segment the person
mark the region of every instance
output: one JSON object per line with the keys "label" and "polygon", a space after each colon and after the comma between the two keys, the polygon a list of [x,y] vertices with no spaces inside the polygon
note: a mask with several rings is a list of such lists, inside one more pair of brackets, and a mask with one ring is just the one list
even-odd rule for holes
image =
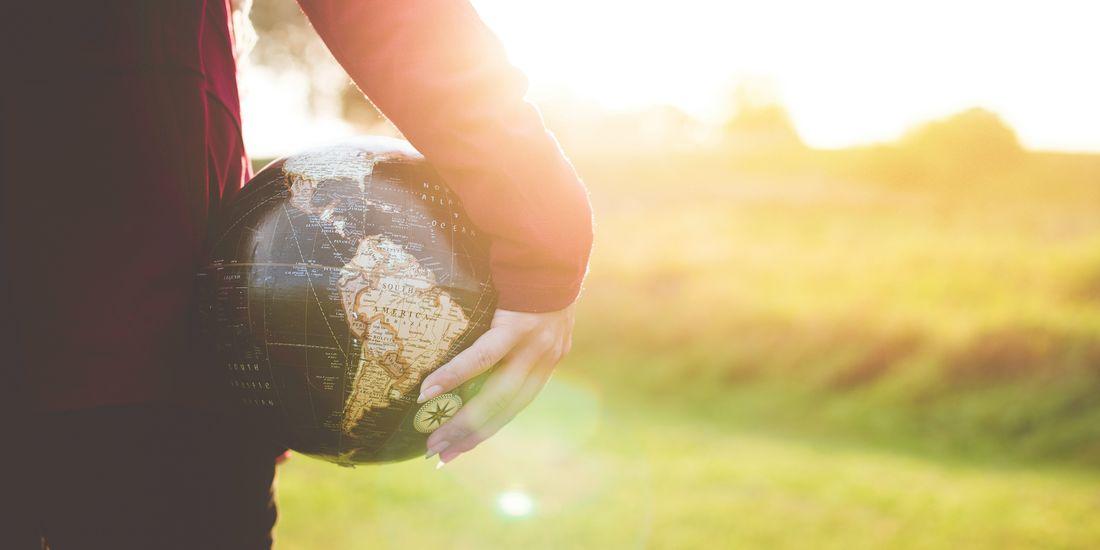
{"label": "person", "polygon": [[[2,400],[4,513],[0,515],[0,548],[269,548],[276,515],[271,492],[276,459],[283,450],[239,430],[234,420],[202,404],[189,377],[197,361],[192,340],[193,276],[201,259],[207,218],[233,197],[251,174],[241,132],[231,14],[227,0],[113,0],[106,2],[18,2],[5,9],[0,160],[3,192],[2,213],[4,379]],[[299,0],[300,8],[357,85],[427,158],[460,197],[473,220],[491,240],[491,266],[500,304],[488,333],[424,380],[422,401],[497,365],[483,392],[428,440],[427,454],[449,462],[494,434],[535,397],[570,346],[575,307],[592,243],[591,209],[582,183],[526,96],[526,78],[508,62],[501,46],[466,0]]]}

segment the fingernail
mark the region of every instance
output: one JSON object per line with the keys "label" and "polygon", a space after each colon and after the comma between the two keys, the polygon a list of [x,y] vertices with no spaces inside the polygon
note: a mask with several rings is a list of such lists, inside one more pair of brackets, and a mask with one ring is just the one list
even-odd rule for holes
{"label": "fingernail", "polygon": [[437,396],[442,393],[442,387],[439,385],[433,385],[422,391],[417,400],[417,403],[422,403],[429,399]]}
{"label": "fingernail", "polygon": [[443,451],[450,445],[450,441],[442,441],[437,443],[433,446],[428,448],[425,458],[429,459],[434,456]]}
{"label": "fingernail", "polygon": [[435,467],[436,470],[438,470],[444,467],[446,463],[441,460]]}

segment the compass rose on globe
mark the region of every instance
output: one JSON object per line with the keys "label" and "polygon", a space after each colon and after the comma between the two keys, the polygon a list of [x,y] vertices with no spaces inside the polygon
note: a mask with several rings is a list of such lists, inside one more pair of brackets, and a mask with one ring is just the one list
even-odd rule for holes
{"label": "compass rose on globe", "polygon": [[457,412],[462,405],[462,399],[456,394],[443,394],[432,399],[423,404],[414,417],[414,428],[421,433],[431,433],[448,420]]}

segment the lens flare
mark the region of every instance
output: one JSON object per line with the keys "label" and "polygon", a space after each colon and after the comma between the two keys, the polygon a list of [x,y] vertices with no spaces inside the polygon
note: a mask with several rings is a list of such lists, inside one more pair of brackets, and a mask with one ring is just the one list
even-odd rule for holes
{"label": "lens flare", "polygon": [[515,490],[511,490],[502,493],[498,496],[497,501],[498,508],[504,515],[512,517],[524,517],[530,515],[534,509],[534,501],[529,495],[521,491]]}

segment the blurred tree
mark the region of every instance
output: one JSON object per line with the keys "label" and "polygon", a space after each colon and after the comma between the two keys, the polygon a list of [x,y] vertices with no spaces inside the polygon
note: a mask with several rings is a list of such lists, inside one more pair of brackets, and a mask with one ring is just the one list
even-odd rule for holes
{"label": "blurred tree", "polygon": [[978,182],[1004,181],[1001,177],[1006,171],[1018,169],[1027,157],[1013,129],[996,114],[982,108],[973,108],[947,117],[917,126],[893,143],[853,149],[845,157],[844,171],[852,176],[873,181],[911,185],[937,184],[957,188],[971,186]]}
{"label": "blurred tree", "polygon": [[257,0],[251,8],[251,21],[259,37],[250,57],[250,62],[278,73],[298,73],[304,76],[309,86],[309,107],[316,115],[330,109],[352,124],[363,127],[371,127],[385,120],[383,116],[349,79],[312,28],[308,20],[293,0]]}
{"label": "blurred tree", "polygon": [[986,170],[1002,164],[1015,162],[1023,152],[1015,131],[996,114],[982,108],[973,108],[948,117],[921,125],[904,135],[898,144],[901,148],[926,160],[952,164],[957,168],[968,167]]}
{"label": "blurred tree", "polygon": [[760,82],[750,81],[738,84],[732,95],[732,115],[724,125],[724,135],[727,146],[739,152],[762,153],[801,149],[805,147],[794,126],[787,111],[779,101],[772,87]]}
{"label": "blurred tree", "polygon": [[370,128],[387,121],[380,111],[364,95],[354,83],[346,81],[340,92],[338,99],[342,118],[356,126],[363,128]]}

